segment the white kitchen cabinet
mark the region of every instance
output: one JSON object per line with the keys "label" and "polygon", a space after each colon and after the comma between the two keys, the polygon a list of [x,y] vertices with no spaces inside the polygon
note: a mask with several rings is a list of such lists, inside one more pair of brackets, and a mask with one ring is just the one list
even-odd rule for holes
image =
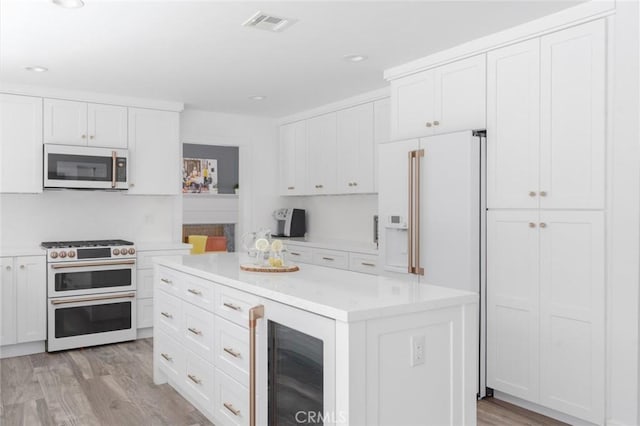
{"label": "white kitchen cabinet", "polygon": [[487,383],[489,387],[597,424],[603,424],[605,376],[604,310],[605,302],[604,213],[596,211],[502,211],[492,210],[488,212],[487,295],[488,312]]}
{"label": "white kitchen cabinet", "polygon": [[2,317],[0,345],[6,345],[46,340],[46,260],[44,256],[23,256],[21,257],[8,257],[2,258],[2,272],[1,295]]}
{"label": "white kitchen cabinet", "polygon": [[566,208],[603,209],[605,201],[605,104],[606,100],[605,81],[606,60],[605,47],[605,20],[599,20],[541,37],[541,135],[540,158],[540,208]]}
{"label": "white kitchen cabinet", "polygon": [[487,204],[489,208],[538,208],[540,125],[540,76],[539,39],[534,39],[489,52],[487,59],[488,76],[487,89],[487,132],[488,136],[487,149]]}
{"label": "white kitchen cabinet", "polygon": [[488,185],[488,208],[596,209],[604,208],[605,190],[605,21],[599,20],[490,52],[488,56],[488,133]]}
{"label": "white kitchen cabinet", "polygon": [[181,156],[179,140],[179,114],[174,112],[136,108],[129,108],[128,128],[129,132],[129,194],[152,195],[174,195],[180,193],[180,160]]}
{"label": "white kitchen cabinet", "polygon": [[307,129],[308,151],[307,161],[308,175],[308,193],[313,195],[322,194],[331,194],[336,192],[337,172],[336,166],[337,144],[337,132],[336,113],[331,113],[318,116],[307,120]]}
{"label": "white kitchen cabinet", "polygon": [[374,193],[374,150],[375,146],[374,135],[374,103],[367,103],[361,105],[338,111],[336,120],[337,124],[337,182],[336,193]]}
{"label": "white kitchen cabinet", "polygon": [[87,108],[88,120],[88,146],[91,146],[126,149],[128,146],[128,125],[127,127],[128,116],[126,107],[102,104],[88,104]]}
{"label": "white kitchen cabinet", "polygon": [[42,133],[43,129],[42,120],[42,113],[43,103],[42,98],[16,95],[0,94],[0,151],[0,193],[42,193],[42,152]]}
{"label": "white kitchen cabinet", "polygon": [[391,81],[391,139],[398,140],[451,132],[459,130],[481,129],[485,128],[486,106],[486,58],[483,54]]}
{"label": "white kitchen cabinet", "polygon": [[286,124],[280,127],[279,162],[280,160],[280,195],[303,195],[307,193],[307,127],[305,119],[297,122]]}
{"label": "white kitchen cabinet", "polygon": [[390,119],[391,109],[390,98],[385,98],[374,102],[374,138],[375,142],[374,151],[374,192],[378,192],[378,187],[379,157],[379,144],[388,142],[391,140]]}

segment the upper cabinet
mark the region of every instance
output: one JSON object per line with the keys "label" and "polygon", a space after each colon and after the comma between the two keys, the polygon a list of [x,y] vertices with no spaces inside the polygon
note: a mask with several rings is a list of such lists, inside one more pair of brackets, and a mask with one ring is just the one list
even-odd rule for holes
{"label": "upper cabinet", "polygon": [[600,209],[604,208],[605,178],[605,21],[599,20],[490,52],[488,56],[488,118],[487,122],[488,144],[488,208]]}
{"label": "upper cabinet", "polygon": [[462,60],[391,81],[391,138],[395,140],[452,132],[459,130],[485,128],[486,94],[486,59],[484,54]]}
{"label": "upper cabinet", "polygon": [[127,108],[123,106],[96,104],[74,101],[54,99],[44,99],[44,143],[119,148],[127,148]]}
{"label": "upper cabinet", "polygon": [[129,194],[158,195],[174,195],[180,193],[180,184],[181,178],[179,169],[181,156],[179,140],[179,114],[174,112],[137,108],[129,108],[129,157],[130,165]]}
{"label": "upper cabinet", "polygon": [[280,140],[279,151],[281,167],[280,168],[280,195],[301,195],[306,193],[307,170],[306,166],[307,146],[307,122],[304,120],[280,126]]}
{"label": "upper cabinet", "polygon": [[28,96],[0,94],[0,193],[42,193],[42,98]]}
{"label": "upper cabinet", "polygon": [[336,113],[329,113],[307,120],[308,161],[307,159],[308,175],[308,189],[310,194],[329,194],[336,193],[337,183],[337,169],[336,164],[337,142],[337,134]]}
{"label": "upper cabinet", "polygon": [[337,192],[348,193],[374,193],[374,103],[367,103],[337,112]]}

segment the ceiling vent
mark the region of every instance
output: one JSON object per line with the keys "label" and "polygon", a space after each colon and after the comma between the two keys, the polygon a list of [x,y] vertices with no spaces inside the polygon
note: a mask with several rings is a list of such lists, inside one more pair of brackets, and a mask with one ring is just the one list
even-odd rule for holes
{"label": "ceiling vent", "polygon": [[298,20],[279,17],[259,11],[241,25],[272,32],[280,32],[294,24]]}

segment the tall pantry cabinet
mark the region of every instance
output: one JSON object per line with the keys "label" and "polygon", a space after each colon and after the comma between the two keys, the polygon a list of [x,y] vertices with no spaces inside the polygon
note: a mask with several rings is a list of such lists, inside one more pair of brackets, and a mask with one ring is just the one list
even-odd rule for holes
{"label": "tall pantry cabinet", "polygon": [[487,385],[494,389],[597,424],[604,423],[605,353],[605,115],[605,21],[598,20],[489,52],[487,58],[487,202],[489,210],[487,217]]}

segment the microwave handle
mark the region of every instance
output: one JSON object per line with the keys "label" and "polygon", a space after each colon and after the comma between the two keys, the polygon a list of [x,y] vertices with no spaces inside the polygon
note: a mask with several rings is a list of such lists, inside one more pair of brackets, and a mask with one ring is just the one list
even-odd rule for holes
{"label": "microwave handle", "polygon": [[250,400],[250,419],[249,426],[256,426],[256,330],[257,320],[264,317],[264,305],[258,305],[249,309],[249,320],[250,342],[250,382],[249,386]]}
{"label": "microwave handle", "polygon": [[112,151],[112,180],[111,184],[112,188],[116,188],[116,169],[117,157],[117,153],[116,151]]}

